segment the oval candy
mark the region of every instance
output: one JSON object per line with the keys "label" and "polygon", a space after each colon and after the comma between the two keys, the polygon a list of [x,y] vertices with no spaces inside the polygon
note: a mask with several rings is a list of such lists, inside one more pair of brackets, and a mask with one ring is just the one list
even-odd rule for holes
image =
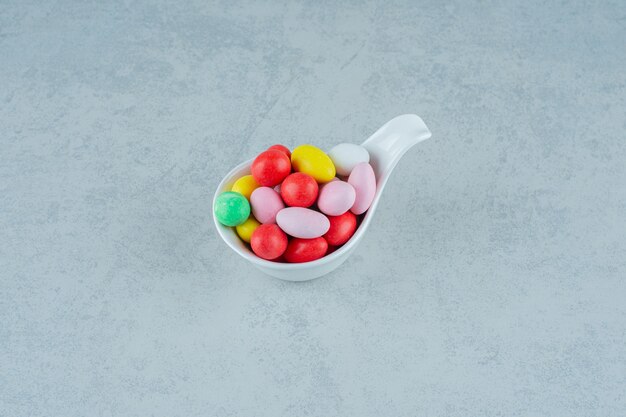
{"label": "oval candy", "polygon": [[321,188],[317,204],[320,211],[329,216],[338,216],[348,211],[354,204],[356,197],[356,193],[354,187],[348,183],[343,181],[338,180],[336,181],[332,181],[326,184]]}
{"label": "oval candy", "polygon": [[320,258],[324,256],[328,249],[328,244],[323,237],[319,237],[312,239],[305,239],[295,238],[290,240],[284,255],[285,260],[290,263],[296,263],[309,262]]}
{"label": "oval candy", "polygon": [[349,143],[343,143],[338,145],[337,145],[330,150],[328,154],[334,165],[338,174],[344,176],[349,176],[356,165],[364,162],[369,163],[370,159],[369,151],[362,146]]}
{"label": "oval candy", "polygon": [[291,171],[291,162],[284,152],[275,149],[271,149],[261,153],[256,157],[251,166],[251,173],[257,183],[263,186],[272,187],[280,183],[288,176]]}
{"label": "oval candy", "polygon": [[330,226],[329,230],[323,237],[325,238],[329,245],[336,246],[342,245],[348,241],[356,231],[357,225],[357,217],[350,211],[348,211],[339,216],[329,216]]}
{"label": "oval candy", "polygon": [[329,229],[330,223],[327,217],[323,214],[310,209],[299,207],[290,207],[280,210],[276,216],[276,222],[281,229],[286,233],[296,238],[311,239],[324,235]]}
{"label": "oval candy", "polygon": [[348,179],[348,183],[353,186],[356,192],[356,198],[351,210],[354,214],[358,215],[364,213],[370,206],[374,198],[376,191],[376,179],[373,169],[369,163],[363,162],[356,165],[353,169]]}
{"label": "oval candy", "polygon": [[257,256],[267,260],[272,260],[281,256],[286,250],[288,243],[288,238],[284,232],[275,224],[263,224],[257,228],[252,235],[250,243],[253,251]]}
{"label": "oval candy", "polygon": [[252,175],[246,175],[236,180],[232,187],[231,191],[240,193],[249,200],[251,193],[257,188],[261,186],[258,184]]}
{"label": "oval candy", "polygon": [[262,224],[271,223],[276,223],[276,216],[279,211],[285,207],[285,206],[279,194],[274,189],[267,187],[259,187],[252,192],[250,200],[254,217]]}
{"label": "oval candy", "polygon": [[236,226],[236,231],[238,235],[244,242],[249,243],[252,235],[256,228],[260,226],[260,223],[251,215],[245,222],[241,224]]}
{"label": "oval candy", "polygon": [[291,153],[289,149],[285,146],[280,144],[276,144],[269,147],[268,150],[273,150],[271,149],[277,150],[282,152],[289,158],[291,157]]}
{"label": "oval candy", "polygon": [[320,149],[312,145],[307,144],[298,146],[294,149],[291,155],[291,161],[292,167],[295,171],[304,173],[310,175],[319,183],[325,183],[331,181],[335,176],[336,172],[332,160]]}
{"label": "oval candy", "polygon": [[315,203],[315,202],[318,197],[318,185],[314,178],[309,175],[299,172],[291,174],[280,184],[280,195],[287,206],[304,207],[308,207]]}

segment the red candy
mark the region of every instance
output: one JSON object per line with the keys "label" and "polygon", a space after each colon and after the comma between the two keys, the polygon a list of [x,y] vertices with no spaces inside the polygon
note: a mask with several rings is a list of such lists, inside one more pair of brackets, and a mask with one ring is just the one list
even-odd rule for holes
{"label": "red candy", "polygon": [[329,245],[328,248],[326,255],[327,256],[331,254],[337,250],[340,247],[336,246]]}
{"label": "red candy", "polygon": [[267,260],[272,260],[281,256],[286,250],[288,243],[287,235],[275,224],[261,224],[252,234],[250,242],[253,252],[260,257]]}
{"label": "red candy", "polygon": [[311,239],[306,239],[294,238],[290,241],[284,254],[285,260],[290,263],[296,263],[309,262],[320,258],[324,256],[328,248],[328,242],[322,237]]}
{"label": "red candy", "polygon": [[291,162],[284,152],[274,149],[270,149],[259,154],[252,164],[251,169],[251,174],[258,183],[263,186],[273,187],[279,184],[288,176],[291,171]]}
{"label": "red candy", "polygon": [[330,222],[330,227],[327,233],[323,237],[325,238],[329,245],[338,246],[344,244],[351,238],[355,231],[357,226],[357,221],[356,216],[351,212],[350,211],[338,216],[327,216]]}
{"label": "red candy", "polygon": [[288,148],[284,146],[279,144],[276,144],[269,147],[268,150],[277,150],[282,152],[289,158],[291,157],[291,153],[289,149]]}
{"label": "red candy", "polygon": [[292,173],[282,183],[280,187],[280,193],[282,198],[286,205],[294,207],[309,207],[316,201],[319,189],[318,185],[314,178],[309,175],[301,173]]}

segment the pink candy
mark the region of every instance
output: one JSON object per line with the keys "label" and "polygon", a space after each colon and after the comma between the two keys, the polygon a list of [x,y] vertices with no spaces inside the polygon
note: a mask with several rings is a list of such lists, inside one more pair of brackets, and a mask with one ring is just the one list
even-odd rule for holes
{"label": "pink candy", "polygon": [[355,204],[356,194],[354,187],[348,183],[340,180],[336,180],[326,184],[321,188],[318,199],[318,207],[324,214],[332,216],[337,216],[342,214],[349,210]]}
{"label": "pink candy", "polygon": [[262,224],[271,223],[276,223],[276,216],[279,211],[285,207],[283,201],[278,193],[273,189],[269,187],[259,187],[253,191],[250,197],[250,201],[254,217]]}
{"label": "pink candy", "polygon": [[276,216],[276,221],[278,225],[283,231],[289,235],[297,238],[310,239],[319,237],[325,234],[330,229],[330,222],[324,214],[318,212],[307,208],[295,207],[290,207],[280,210]]}
{"label": "pink candy", "polygon": [[356,192],[356,196],[355,201],[351,209],[352,212],[357,215],[364,213],[370,206],[374,198],[376,191],[376,180],[374,172],[370,164],[365,162],[363,162],[356,165],[353,169],[348,179],[348,183],[353,186]]}

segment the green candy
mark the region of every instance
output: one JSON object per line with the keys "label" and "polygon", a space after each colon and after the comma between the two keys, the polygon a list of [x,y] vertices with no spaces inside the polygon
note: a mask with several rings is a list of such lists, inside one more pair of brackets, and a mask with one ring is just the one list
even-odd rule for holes
{"label": "green candy", "polygon": [[214,213],[217,220],[222,224],[226,226],[236,226],[245,222],[248,218],[250,214],[250,205],[247,199],[240,193],[231,191],[227,191],[220,194],[217,198],[214,205]]}

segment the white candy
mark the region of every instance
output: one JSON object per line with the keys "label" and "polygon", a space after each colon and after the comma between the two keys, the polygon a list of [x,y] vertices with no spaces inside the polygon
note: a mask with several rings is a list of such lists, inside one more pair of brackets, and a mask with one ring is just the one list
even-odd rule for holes
{"label": "white candy", "polygon": [[342,143],[332,148],[328,153],[328,154],[336,168],[336,172],[340,175],[344,176],[348,176],[351,174],[352,170],[358,163],[369,162],[370,158],[368,151],[363,147],[359,145],[348,143]]}

